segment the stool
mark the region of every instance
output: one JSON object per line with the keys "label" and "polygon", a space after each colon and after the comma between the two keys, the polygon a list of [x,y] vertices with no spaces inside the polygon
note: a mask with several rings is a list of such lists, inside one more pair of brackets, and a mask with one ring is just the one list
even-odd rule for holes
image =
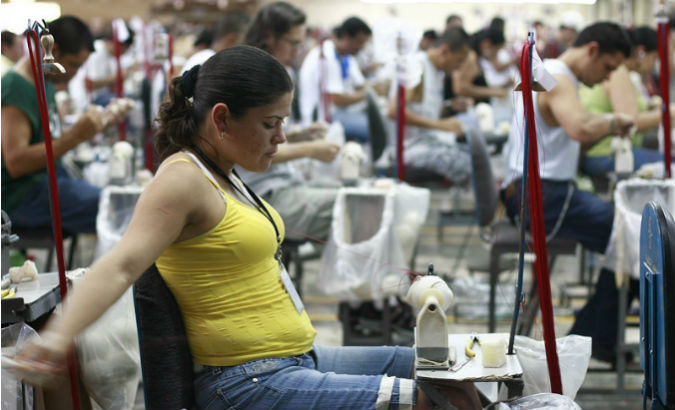
{"label": "stool", "polygon": [[[19,239],[11,245],[16,249],[24,250],[30,248],[48,249],[48,253],[43,272],[50,272],[52,268],[52,262],[54,254],[55,244],[52,227],[26,228],[12,226],[12,233],[18,235]],[[76,233],[71,231],[63,230],[62,234],[63,240],[70,239],[71,241],[66,262],[66,269],[71,270],[73,266],[74,253],[77,246],[78,237]]]}

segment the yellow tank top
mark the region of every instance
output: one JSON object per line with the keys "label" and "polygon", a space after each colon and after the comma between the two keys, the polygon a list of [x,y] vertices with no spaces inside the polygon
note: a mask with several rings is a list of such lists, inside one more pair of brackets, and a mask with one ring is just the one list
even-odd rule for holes
{"label": "yellow tank top", "polygon": [[[276,234],[271,223],[263,213],[238,201],[221,188],[207,169],[193,157],[209,180],[220,192],[227,204],[225,215],[215,227],[199,236],[173,244],[155,261],[159,271],[180,306],[193,359],[197,363],[214,366],[229,366],[267,357],[283,357],[303,354],[310,350],[316,333],[305,310],[299,315],[282,283],[275,254],[277,247]],[[265,202],[283,238],[284,227],[281,216]],[[168,162],[165,166],[177,161],[190,162],[185,157]]]}

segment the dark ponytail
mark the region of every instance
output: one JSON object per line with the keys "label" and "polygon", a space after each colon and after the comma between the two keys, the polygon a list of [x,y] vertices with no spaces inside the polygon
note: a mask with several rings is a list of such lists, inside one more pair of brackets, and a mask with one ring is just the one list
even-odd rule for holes
{"label": "dark ponytail", "polygon": [[271,104],[287,93],[293,91],[293,84],[286,70],[276,59],[266,52],[250,46],[237,46],[220,51],[210,58],[199,68],[191,70],[181,77],[177,77],[171,80],[168,91],[168,98],[161,105],[159,111],[159,128],[155,138],[155,147],[161,161],[176,152],[194,145],[199,135],[200,128],[211,109],[218,103],[226,104],[234,118],[241,118],[248,109]]}
{"label": "dark ponytail", "polygon": [[183,88],[183,78],[180,76],[172,79],[169,84],[167,97],[160,106],[159,110],[158,119],[159,127],[154,139],[155,149],[161,161],[172,154],[193,145],[193,138],[197,133],[197,124],[195,120],[192,104],[185,95]]}

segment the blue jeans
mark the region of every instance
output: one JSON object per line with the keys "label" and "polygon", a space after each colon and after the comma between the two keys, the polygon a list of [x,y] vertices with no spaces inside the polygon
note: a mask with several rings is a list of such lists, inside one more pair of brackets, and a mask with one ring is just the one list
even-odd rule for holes
{"label": "blue jeans", "polygon": [[[613,223],[614,211],[614,205],[604,201],[593,195],[579,190],[574,187],[567,211],[558,230],[557,236],[564,238],[569,238],[579,241],[585,248],[595,252],[604,253],[610,237]],[[552,231],[559,216],[562,212],[568,192],[568,181],[562,181],[542,180],[542,198],[546,231],[548,234]],[[508,216],[513,221],[517,221],[520,213],[520,207],[521,179],[514,183],[516,190],[512,192],[507,188],[502,194]],[[526,217],[526,226],[529,227],[529,213]]]}
{"label": "blue jeans", "polygon": [[[388,408],[397,410],[401,391],[402,379],[408,379],[412,376],[414,353],[413,348],[401,347],[363,347],[323,346],[315,345],[312,351],[299,356],[261,359],[234,366],[219,367],[207,366],[195,376],[196,403],[198,408],[206,410],[225,409],[255,409],[310,410],[353,409],[357,410],[374,409],[381,393],[383,375],[395,376]],[[414,381],[407,380],[402,383],[408,386],[408,393],[412,395],[412,402],[416,401]]]}
{"label": "blue jeans", "polygon": [[[615,170],[615,158],[613,154],[609,156],[603,156],[593,157],[585,156],[581,158],[581,171],[585,174],[591,176],[606,174]],[[643,148],[633,148],[634,164],[634,171],[638,169],[644,164],[656,162],[665,160],[663,154],[657,151]]]}
{"label": "blue jeans", "polygon": [[332,115],[332,120],[338,122],[343,126],[346,140],[349,141],[355,141],[361,143],[365,143],[369,141],[369,124],[367,114],[363,111],[354,111],[343,109],[335,109]]}
{"label": "blue jeans", "polygon": [[[70,177],[63,168],[57,166],[56,170],[62,228],[69,231],[79,233],[96,233],[96,218],[98,210],[98,205],[101,189],[82,180]],[[31,228],[43,227],[52,225],[49,180],[48,174],[42,181],[32,188],[21,203],[12,211],[8,213],[13,225],[18,227]]]}

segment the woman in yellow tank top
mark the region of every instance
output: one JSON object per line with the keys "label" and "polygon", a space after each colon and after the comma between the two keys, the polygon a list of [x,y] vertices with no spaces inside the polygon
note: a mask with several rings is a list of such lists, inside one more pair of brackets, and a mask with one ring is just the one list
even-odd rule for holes
{"label": "woman in yellow tank top", "polygon": [[[118,244],[94,264],[69,297],[62,316],[50,322],[40,341],[33,341],[15,357],[38,372],[54,374],[60,370],[75,337],[105,312],[154,261],[176,299],[182,314],[194,363],[198,364],[194,377],[197,408],[205,409],[352,409],[427,408],[429,401],[411,379],[414,355],[411,348],[387,347],[328,347],[313,345],[315,332],[279,260],[279,249],[285,231],[278,213],[240,182],[232,170],[235,164],[251,171],[263,172],[271,165],[279,144],[285,141],[281,123],[289,113],[293,92],[292,82],[283,66],[267,53],[254,47],[238,46],[224,50],[169,83],[169,98],[160,106],[160,127],[155,139],[158,153],[163,162],[155,177],[140,198],[126,233]],[[462,408],[481,408],[473,386],[445,386],[442,393]]]}

